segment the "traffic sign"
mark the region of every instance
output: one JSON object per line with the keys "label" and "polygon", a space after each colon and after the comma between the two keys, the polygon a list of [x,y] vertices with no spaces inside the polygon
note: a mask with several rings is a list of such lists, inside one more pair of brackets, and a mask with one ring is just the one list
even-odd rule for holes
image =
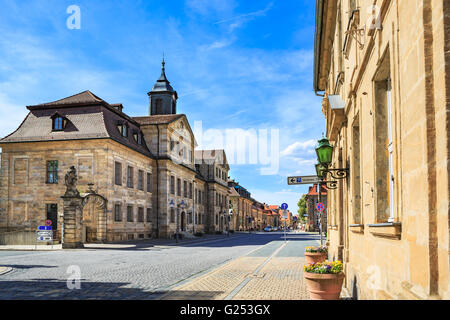
{"label": "traffic sign", "polygon": [[311,184],[316,184],[320,182],[318,176],[294,176],[292,177],[288,177],[287,179],[288,185],[292,185]]}
{"label": "traffic sign", "polygon": [[53,232],[51,231],[37,231],[37,234],[38,236],[51,237],[53,236]]}
{"label": "traffic sign", "polygon": [[281,205],[281,209],[284,210],[286,210],[288,208],[288,204],[284,203]]}
{"label": "traffic sign", "polygon": [[44,236],[46,237],[42,236],[38,236],[37,240],[40,241],[52,241],[53,239],[52,237],[48,237]]}
{"label": "traffic sign", "polygon": [[45,226],[51,226],[52,225],[52,221],[50,220],[46,220],[45,224],[47,225]]}
{"label": "traffic sign", "polygon": [[[52,241],[53,239],[53,232],[50,228],[50,230],[44,230],[38,229],[36,232],[37,241]],[[46,227],[51,228],[50,226],[40,226],[42,227]]]}
{"label": "traffic sign", "polygon": [[283,210],[283,216],[282,214],[283,219],[287,219],[287,210]]}
{"label": "traffic sign", "polygon": [[320,202],[318,204],[317,202],[316,209],[320,212],[322,212],[324,209],[324,204]]}
{"label": "traffic sign", "polygon": [[38,226],[38,230],[52,230],[52,226]]}

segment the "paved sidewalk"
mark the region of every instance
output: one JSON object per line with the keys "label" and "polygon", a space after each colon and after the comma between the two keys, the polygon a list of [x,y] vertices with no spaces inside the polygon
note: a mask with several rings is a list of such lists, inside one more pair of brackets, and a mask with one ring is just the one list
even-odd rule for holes
{"label": "paved sidewalk", "polygon": [[265,262],[266,258],[260,257],[241,257],[209,273],[180,286],[174,288],[159,299],[164,300],[308,300],[309,296],[303,278],[303,266],[305,262],[305,258],[294,258],[276,257],[269,260],[258,273],[254,271]]}
{"label": "paved sidewalk", "polygon": [[[305,258],[296,254],[290,254],[294,250],[298,251],[299,247],[293,242],[289,242],[281,244],[273,243],[261,248],[254,254],[250,254],[232,261],[208,273],[178,285],[162,296],[160,300],[308,300],[309,296],[303,276],[303,267],[305,263]],[[287,252],[289,256],[284,256]]]}

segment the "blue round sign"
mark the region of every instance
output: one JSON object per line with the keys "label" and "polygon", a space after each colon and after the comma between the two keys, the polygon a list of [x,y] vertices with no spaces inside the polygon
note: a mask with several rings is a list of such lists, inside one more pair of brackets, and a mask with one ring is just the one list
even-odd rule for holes
{"label": "blue round sign", "polygon": [[284,203],[281,205],[281,209],[284,210],[286,210],[288,208],[288,204]]}

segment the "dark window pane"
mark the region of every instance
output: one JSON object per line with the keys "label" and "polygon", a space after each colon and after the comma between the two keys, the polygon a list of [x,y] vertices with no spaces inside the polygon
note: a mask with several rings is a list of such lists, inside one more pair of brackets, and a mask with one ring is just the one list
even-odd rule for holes
{"label": "dark window pane", "polygon": [[149,173],[147,173],[147,192],[151,192],[151,174]]}
{"label": "dark window pane", "polygon": [[129,222],[133,222],[133,210],[132,206],[128,206],[127,209],[127,221]]}
{"label": "dark window pane", "polygon": [[122,164],[118,162],[115,162],[115,184],[118,185],[122,185]]}

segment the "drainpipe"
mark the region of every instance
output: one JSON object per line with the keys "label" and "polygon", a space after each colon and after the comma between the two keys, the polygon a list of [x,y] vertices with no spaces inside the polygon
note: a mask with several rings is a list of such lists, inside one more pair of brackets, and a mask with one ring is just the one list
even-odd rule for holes
{"label": "drainpipe", "polygon": [[160,144],[159,140],[160,138],[159,125],[156,125],[157,129],[157,135],[158,141],[157,148],[156,171],[157,169],[156,176],[157,179],[156,184],[156,210],[156,220],[157,238],[161,237],[160,236],[159,223],[159,162]]}

